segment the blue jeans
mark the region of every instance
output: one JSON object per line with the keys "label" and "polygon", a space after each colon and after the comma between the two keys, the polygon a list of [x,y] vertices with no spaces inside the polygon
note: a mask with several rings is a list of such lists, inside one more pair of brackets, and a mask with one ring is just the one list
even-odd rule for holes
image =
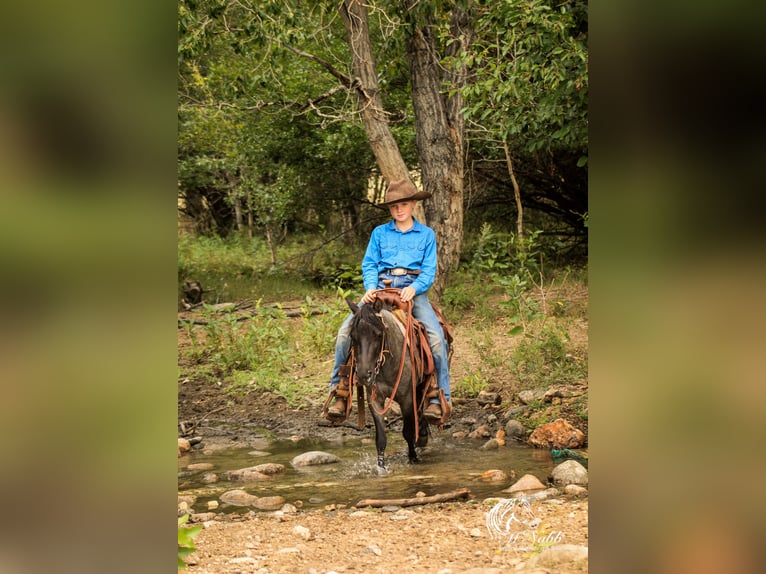
{"label": "blue jeans", "polygon": [[[412,314],[425,327],[434,362],[439,388],[443,390],[447,401],[450,401],[450,376],[449,371],[448,348],[441,326],[426,294],[418,294],[413,300]],[[351,346],[350,331],[350,325],[353,314],[349,314],[341,326],[336,339],[335,359],[330,382],[331,389],[340,383],[339,367],[347,361]],[[394,282],[389,287],[402,289],[414,281],[414,276],[395,276],[382,273],[379,277],[378,289],[384,288],[383,279],[390,279]]]}

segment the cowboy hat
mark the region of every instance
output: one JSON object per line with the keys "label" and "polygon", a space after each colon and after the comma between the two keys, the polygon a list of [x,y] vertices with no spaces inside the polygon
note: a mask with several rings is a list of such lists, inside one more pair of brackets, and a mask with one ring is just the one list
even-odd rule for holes
{"label": "cowboy hat", "polygon": [[384,202],[377,204],[380,206],[388,206],[399,202],[406,201],[422,200],[431,197],[431,193],[423,191],[419,192],[415,185],[407,178],[390,183],[387,189]]}

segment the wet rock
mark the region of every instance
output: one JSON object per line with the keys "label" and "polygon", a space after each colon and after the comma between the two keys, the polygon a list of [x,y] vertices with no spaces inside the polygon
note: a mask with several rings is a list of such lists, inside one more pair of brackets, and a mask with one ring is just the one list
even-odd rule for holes
{"label": "wet rock", "polygon": [[220,501],[233,506],[249,506],[259,498],[239,489],[232,490],[227,491],[219,496]]}
{"label": "wet rock", "polygon": [[525,474],[516,482],[510,487],[502,491],[503,492],[513,493],[520,492],[525,492],[545,489],[546,487],[537,477],[531,474]]}
{"label": "wet rock", "polygon": [[507,437],[522,441],[526,439],[526,430],[523,424],[517,420],[511,418],[505,425],[504,429]]}
{"label": "wet rock", "polygon": [[554,467],[551,474],[553,482],[556,486],[562,486],[573,485],[584,486],[588,484],[588,473],[584,466],[574,460],[567,460]]}
{"label": "wet rock", "polygon": [[[495,438],[493,438],[484,443],[480,448],[483,450],[489,450],[498,449],[501,445],[499,440]],[[504,440],[503,443],[504,445]]]}
{"label": "wet rock", "polygon": [[268,480],[271,478],[267,475],[259,472],[252,467],[251,468],[247,468],[230,471],[225,472],[226,479],[230,481],[250,482],[253,481]]}
{"label": "wet rock", "polygon": [[182,438],[178,438],[178,456],[179,456],[183,453],[188,452],[191,450],[191,446],[190,442],[186,439]]}
{"label": "wet rock", "polygon": [[535,401],[542,401],[545,395],[545,391],[539,390],[525,390],[519,392],[517,396],[523,404],[527,405]]}
{"label": "wet rock", "polygon": [[484,391],[480,391],[476,399],[477,403],[482,406],[489,405],[497,405],[501,403],[501,398],[499,394],[495,392]]}
{"label": "wet rock", "polygon": [[267,475],[275,475],[283,473],[285,470],[285,466],[281,464],[273,463],[267,463],[251,467],[260,472]]}
{"label": "wet rock", "polygon": [[193,495],[178,495],[178,502],[179,506],[182,502],[186,503],[187,507],[187,508],[192,506],[196,503],[197,497]]}
{"label": "wet rock", "polygon": [[491,431],[484,425],[482,425],[473,431],[469,433],[468,437],[473,439],[482,438],[487,438],[491,436]]}
{"label": "wet rock", "polygon": [[211,500],[207,502],[207,506],[208,510],[213,510],[218,509],[219,505],[218,501],[214,500]]}
{"label": "wet rock", "polygon": [[285,499],[280,496],[271,496],[269,497],[257,497],[257,500],[251,505],[261,510],[279,510],[285,503]]}
{"label": "wet rock", "polygon": [[267,480],[278,474],[284,472],[285,468],[282,464],[269,463],[226,472],[226,479],[233,481],[248,481]]}
{"label": "wet rock", "polygon": [[552,388],[546,391],[543,398],[544,402],[552,402],[552,399],[557,398],[570,398],[582,395],[583,391],[579,389],[572,387],[567,386],[558,387]]}
{"label": "wet rock", "polygon": [[588,548],[580,545],[566,544],[550,546],[537,555],[532,557],[527,563],[527,568],[557,568],[564,564],[570,565],[573,563],[584,561],[588,558]]}
{"label": "wet rock", "polygon": [[218,482],[219,478],[217,474],[215,473],[205,473],[201,478],[201,482],[208,484]]}
{"label": "wet rock", "polygon": [[255,450],[253,451],[248,452],[249,455],[257,457],[270,456],[271,453],[270,453],[266,451]]}
{"label": "wet rock", "polygon": [[564,487],[564,493],[570,496],[582,497],[587,495],[588,491],[585,487],[574,484],[569,484]]}
{"label": "wet rock", "polygon": [[456,439],[462,439],[467,437],[468,433],[464,431],[457,431],[453,433],[452,432],[452,437]]}
{"label": "wet rock", "polygon": [[291,460],[291,464],[295,467],[328,464],[340,462],[340,458],[333,454],[320,451],[310,451],[296,456]]}
{"label": "wet rock", "polygon": [[493,469],[485,471],[481,475],[481,480],[488,482],[501,482],[506,480],[510,477],[504,471],[497,469]]}
{"label": "wet rock", "polygon": [[211,470],[215,466],[211,463],[195,463],[193,464],[189,464],[186,468],[191,471]]}
{"label": "wet rock", "polygon": [[538,426],[532,433],[529,438],[529,443],[538,448],[555,449],[574,448],[578,448],[583,446],[585,439],[584,433],[566,421],[559,418],[552,422]]}
{"label": "wet rock", "polygon": [[234,506],[251,506],[263,510],[276,510],[286,503],[282,496],[258,497],[239,489],[234,489],[223,493],[219,498],[224,503]]}

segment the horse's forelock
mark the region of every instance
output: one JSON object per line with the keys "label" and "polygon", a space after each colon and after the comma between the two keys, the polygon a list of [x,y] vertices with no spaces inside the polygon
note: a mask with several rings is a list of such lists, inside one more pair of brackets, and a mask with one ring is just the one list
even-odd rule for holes
{"label": "horse's forelock", "polygon": [[361,305],[358,312],[354,316],[352,328],[358,328],[364,325],[366,325],[373,329],[376,333],[380,332],[384,326],[381,316],[375,312],[371,305]]}

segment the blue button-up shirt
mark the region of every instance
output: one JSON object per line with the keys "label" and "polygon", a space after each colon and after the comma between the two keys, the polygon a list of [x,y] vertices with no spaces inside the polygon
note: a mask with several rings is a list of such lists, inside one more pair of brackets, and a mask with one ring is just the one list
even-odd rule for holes
{"label": "blue button-up shirt", "polygon": [[422,271],[411,285],[418,295],[427,291],[434,282],[437,265],[436,240],[434,231],[416,220],[411,228],[403,233],[395,226],[395,221],[391,220],[387,223],[376,227],[373,231],[362,262],[363,282],[366,290],[377,289],[379,276],[385,269],[396,268],[404,268]]}

